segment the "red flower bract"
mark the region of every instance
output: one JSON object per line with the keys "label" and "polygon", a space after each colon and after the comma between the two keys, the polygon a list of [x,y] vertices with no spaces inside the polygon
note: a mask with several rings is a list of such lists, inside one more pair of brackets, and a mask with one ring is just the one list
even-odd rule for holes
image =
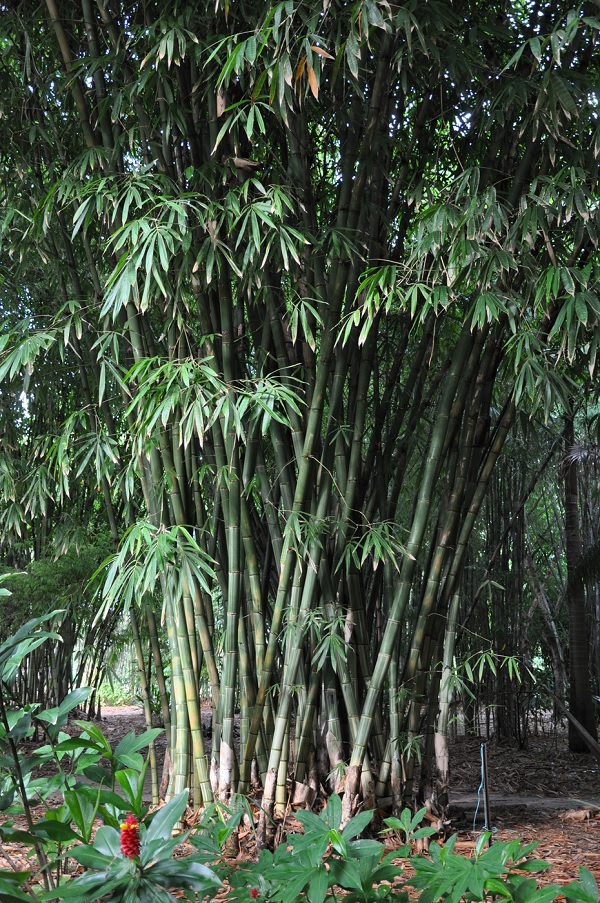
{"label": "red flower bract", "polygon": [[260,895],[259,891],[258,889],[254,887],[250,889],[250,897],[254,899],[257,899]]}
{"label": "red flower bract", "polygon": [[128,815],[124,823],[120,824],[121,833],[120,834],[120,848],[122,853],[129,858],[132,859],[138,856],[140,851],[139,823],[134,815]]}

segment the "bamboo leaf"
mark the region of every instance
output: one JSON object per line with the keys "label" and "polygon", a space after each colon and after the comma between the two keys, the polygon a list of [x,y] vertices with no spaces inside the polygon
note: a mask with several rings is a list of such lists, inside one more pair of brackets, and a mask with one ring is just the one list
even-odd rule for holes
{"label": "bamboo leaf", "polygon": [[319,85],[316,73],[312,66],[311,66],[307,62],[306,67],[309,85],[312,93],[315,99],[318,100],[319,92]]}

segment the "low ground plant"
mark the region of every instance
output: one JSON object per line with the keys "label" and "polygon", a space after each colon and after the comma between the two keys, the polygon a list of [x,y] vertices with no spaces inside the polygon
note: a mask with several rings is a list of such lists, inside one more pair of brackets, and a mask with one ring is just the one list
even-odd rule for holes
{"label": "low ground plant", "polygon": [[[152,813],[142,799],[147,763],[141,753],[161,730],[127,735],[113,748],[97,725],[75,721],[81,733],[73,738],[64,730],[70,713],[81,701],[86,690],[76,690],[56,707],[41,711],[35,706],[11,708],[10,685],[20,660],[48,636],[43,618],[31,621],[0,646],[0,832],[0,843],[21,842],[30,852],[31,869],[20,871],[0,870],[0,903],[40,900],[79,903],[148,903],[184,899],[192,901],[212,899],[226,887],[228,901],[275,903],[342,901],[346,903],[377,903],[388,898],[423,903],[476,903],[480,901],[515,903],[549,903],[560,895],[569,903],[599,903],[598,889],[591,872],[581,867],[578,880],[566,886],[539,886],[536,877],[549,866],[534,857],[535,844],[524,844],[517,840],[488,846],[489,835],[482,834],[471,857],[454,853],[456,836],[443,844],[432,841],[428,855],[413,855],[414,843],[436,832],[421,825],[425,810],[385,819],[386,831],[402,840],[392,851],[379,839],[362,836],[370,827],[373,812],[360,812],[343,827],[341,798],[333,794],[320,814],[302,810],[296,814],[304,832],[291,834],[272,852],[263,849],[258,860],[230,862],[223,853],[243,818],[252,822],[252,811],[246,800],[238,797],[230,808],[217,804],[208,805],[195,832],[178,832],[189,798],[186,790]],[[37,730],[43,732],[47,741],[30,754],[22,744]],[[183,858],[173,856],[186,840],[194,851]],[[56,774],[39,778],[39,767],[53,763]],[[25,818],[26,829],[15,827],[15,817]],[[45,808],[42,818],[35,817],[40,803]]]}

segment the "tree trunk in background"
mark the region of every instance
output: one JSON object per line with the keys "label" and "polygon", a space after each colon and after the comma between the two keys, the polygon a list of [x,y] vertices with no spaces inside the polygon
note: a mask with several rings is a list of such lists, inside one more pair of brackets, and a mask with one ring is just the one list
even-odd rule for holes
{"label": "tree trunk in background", "polygon": [[525,560],[527,575],[531,588],[534,594],[535,604],[538,606],[547,632],[545,638],[552,658],[554,682],[554,694],[562,700],[566,697],[567,678],[562,645],[554,616],[544,587],[539,581],[531,555],[527,552]]}
{"label": "tree trunk in background", "polygon": [[[572,715],[577,719],[593,738],[597,739],[596,716],[591,691],[589,667],[589,632],[586,620],[585,589],[582,575],[578,571],[582,550],[582,540],[579,520],[578,463],[576,456],[568,454],[574,445],[574,425],[572,416],[565,419],[564,433],[566,449],[564,468],[565,492],[565,519],[567,578],[567,595],[569,618],[569,707]],[[569,749],[574,752],[588,752],[588,747],[574,726],[569,720]]]}

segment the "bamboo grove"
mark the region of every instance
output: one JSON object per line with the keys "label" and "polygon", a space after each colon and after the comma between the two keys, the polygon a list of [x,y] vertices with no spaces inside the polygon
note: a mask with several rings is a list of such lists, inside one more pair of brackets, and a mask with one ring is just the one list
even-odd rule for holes
{"label": "bamboo grove", "polygon": [[[474,527],[516,417],[564,411],[593,378],[598,336],[598,18],[595,4],[357,0],[170,2],[147,0],[24,0],[2,5],[1,142],[1,464],[3,554],[20,544],[40,552],[85,531],[108,529],[114,550],[101,572],[96,618],[128,617],[144,674],[147,635],[171,754],[169,795],[189,786],[196,804],[252,791],[260,794],[262,843],[290,800],[335,790],[344,794],[345,815],[390,794],[397,808],[411,794],[416,745],[425,737],[420,791],[434,813],[442,816],[448,801],[447,728],[457,624]],[[210,745],[202,729],[200,684],[208,681],[213,711]],[[169,638],[166,658],[156,637],[163,628]]]}

